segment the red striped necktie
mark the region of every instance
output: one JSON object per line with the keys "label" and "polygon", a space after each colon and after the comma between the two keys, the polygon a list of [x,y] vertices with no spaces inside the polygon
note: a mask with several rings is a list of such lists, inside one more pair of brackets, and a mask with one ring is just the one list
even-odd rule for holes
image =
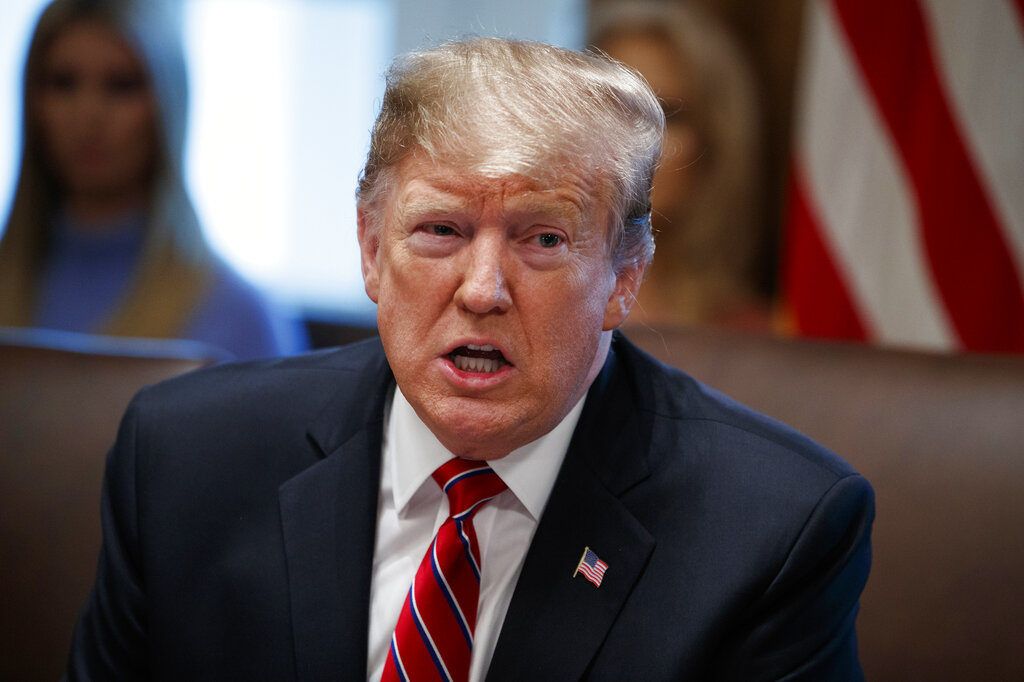
{"label": "red striped necktie", "polygon": [[450,515],[441,526],[422,560],[399,616],[382,676],[382,682],[434,680],[465,682],[468,678],[478,605],[481,561],[479,546],[473,524],[474,515],[485,503],[506,489],[505,485],[486,463],[453,458],[433,472],[433,478],[448,496]]}

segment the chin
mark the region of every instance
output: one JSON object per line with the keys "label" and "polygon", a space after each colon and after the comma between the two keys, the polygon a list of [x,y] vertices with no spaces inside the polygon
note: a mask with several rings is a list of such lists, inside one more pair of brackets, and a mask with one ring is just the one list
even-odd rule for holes
{"label": "chin", "polygon": [[467,402],[476,403],[476,401],[455,398],[445,401],[441,409],[430,415],[432,424],[428,423],[434,433],[453,454],[470,459],[497,459],[532,440],[523,430],[525,420],[512,416],[514,410],[491,405],[463,404]]}

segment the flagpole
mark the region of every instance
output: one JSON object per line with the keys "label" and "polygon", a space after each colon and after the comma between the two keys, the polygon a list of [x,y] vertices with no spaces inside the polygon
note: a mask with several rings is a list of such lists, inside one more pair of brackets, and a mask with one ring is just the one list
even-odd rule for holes
{"label": "flagpole", "polygon": [[589,550],[589,546],[586,546],[584,549],[579,561],[578,561],[576,569],[572,575],[574,579],[578,573],[579,569],[583,562],[586,556],[586,554]]}

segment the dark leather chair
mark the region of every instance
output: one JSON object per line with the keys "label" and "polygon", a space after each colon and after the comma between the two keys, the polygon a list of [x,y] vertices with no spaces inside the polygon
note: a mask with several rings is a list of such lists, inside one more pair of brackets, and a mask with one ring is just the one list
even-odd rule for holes
{"label": "dark leather chair", "polygon": [[635,328],[627,334],[653,354],[756,409],[791,424],[847,459],[872,482],[876,492],[876,518],[873,535],[873,563],[858,622],[860,653],[868,680],[1024,680],[1024,397],[1024,357],[949,356],[878,349],[837,343],[786,340],[693,329],[663,330]]}
{"label": "dark leather chair", "polygon": [[0,595],[0,680],[55,680],[62,674],[75,618],[91,587],[99,548],[99,492],[106,453],[114,439],[120,418],[131,396],[142,386],[191,370],[223,357],[218,351],[187,342],[129,341],[65,334],[37,334],[0,329]]}
{"label": "dark leather chair", "polygon": [[[1012,357],[946,356],[876,349],[846,344],[784,340],[697,329],[663,330],[636,328],[627,333],[651,353],[759,410],[790,423],[845,457],[871,480],[877,494],[873,566],[858,623],[861,657],[868,680],[1024,680],[1024,658],[1019,651],[1024,631],[1024,359]],[[91,580],[97,540],[97,493],[103,452],[112,440],[118,417],[134,388],[203,363],[170,361],[155,368],[147,361],[87,360],[114,372],[77,370],[65,375],[42,359],[61,355],[35,354],[31,368],[20,352],[0,349],[0,439],[3,546],[0,568],[4,595],[0,679],[53,679],[62,665],[71,622]],[[27,437],[8,434],[9,424],[19,424],[18,433],[30,432],[18,420],[27,418],[39,433],[28,456],[16,456],[15,447]],[[108,431],[102,436],[91,435],[94,422]],[[62,550],[43,548],[47,538]],[[29,411],[30,400],[45,407]]]}

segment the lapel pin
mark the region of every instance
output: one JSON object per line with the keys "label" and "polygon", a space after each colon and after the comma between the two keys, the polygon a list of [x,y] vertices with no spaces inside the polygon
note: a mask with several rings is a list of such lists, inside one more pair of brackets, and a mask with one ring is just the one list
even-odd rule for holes
{"label": "lapel pin", "polygon": [[577,574],[581,574],[584,578],[590,582],[596,587],[600,587],[602,581],[605,573],[609,565],[599,558],[589,547],[585,547],[582,555],[572,577],[575,578]]}

